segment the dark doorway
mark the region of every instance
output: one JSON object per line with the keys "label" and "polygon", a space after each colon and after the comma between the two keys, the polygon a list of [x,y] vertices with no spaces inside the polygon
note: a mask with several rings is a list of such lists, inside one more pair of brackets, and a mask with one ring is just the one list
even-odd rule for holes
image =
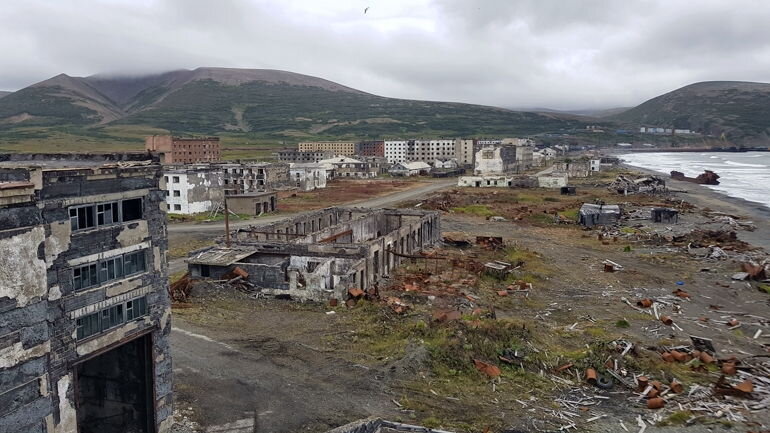
{"label": "dark doorway", "polygon": [[77,420],[79,433],[154,433],[154,414],[152,400],[151,338],[148,334],[75,366]]}

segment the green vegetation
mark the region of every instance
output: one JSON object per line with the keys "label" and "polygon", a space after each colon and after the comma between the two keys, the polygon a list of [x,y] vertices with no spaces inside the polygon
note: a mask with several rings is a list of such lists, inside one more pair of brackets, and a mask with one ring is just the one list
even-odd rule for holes
{"label": "green vegetation", "polygon": [[643,125],[694,130],[719,137],[724,132],[729,139],[765,138],[770,131],[765,115],[770,109],[770,84],[738,82],[705,82],[690,85],[651,99],[636,107],[610,117],[610,119],[623,122],[634,128]]}

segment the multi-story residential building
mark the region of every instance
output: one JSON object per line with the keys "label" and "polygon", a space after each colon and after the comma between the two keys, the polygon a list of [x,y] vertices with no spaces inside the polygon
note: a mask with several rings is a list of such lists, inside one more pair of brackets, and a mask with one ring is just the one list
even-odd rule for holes
{"label": "multi-story residential building", "polygon": [[220,160],[221,153],[220,146],[220,141],[218,137],[175,137],[168,135],[155,135],[146,137],[145,142],[145,150],[159,154],[161,163],[166,164],[178,164],[212,162],[216,162]]}
{"label": "multi-story residential building", "polygon": [[0,169],[0,432],[167,432],[172,424],[172,370],[169,343],[171,310],[168,295],[166,219],[163,211],[165,195],[159,188],[162,167],[156,161],[147,160],[148,154],[87,156],[39,155],[1,155]]}
{"label": "multi-story residential building", "polygon": [[384,140],[384,153],[386,158],[389,163],[394,164],[408,161],[407,160],[407,147],[414,147],[414,140]]}
{"label": "multi-story residential building", "polygon": [[434,140],[386,140],[384,143],[385,156],[389,163],[393,164],[403,162],[431,162],[437,159],[443,159],[452,158],[456,156],[455,139],[436,139]]}
{"label": "multi-story residential building", "polygon": [[338,141],[333,141],[331,142],[302,142],[298,144],[298,151],[303,152],[318,152],[327,151],[332,152],[336,155],[342,155],[351,156],[356,154],[356,142]]}
{"label": "multi-story residential building", "polygon": [[375,140],[371,141],[362,141],[356,144],[356,155],[360,156],[383,157],[385,156],[384,149],[384,141],[380,140]]}
{"label": "multi-story residential building", "polygon": [[217,164],[198,164],[194,165],[172,165],[163,167],[164,182],[161,184],[166,193],[166,208],[169,213],[182,214],[195,214],[210,211],[221,204],[224,199],[224,178],[222,168]]}
{"label": "multi-story residential building", "polygon": [[474,147],[474,139],[456,139],[455,142],[455,158],[460,166],[466,167],[474,165],[474,159],[476,151]]}
{"label": "multi-story residential building", "polygon": [[289,175],[289,164],[283,163],[251,162],[234,162],[230,163],[218,164],[221,168],[224,175],[224,187],[227,194],[239,194],[265,191],[287,186],[290,182]]}
{"label": "multi-story residential building", "polygon": [[293,149],[286,149],[277,152],[279,161],[290,163],[318,163],[318,161],[331,158],[335,156],[334,152],[326,151],[315,151],[303,152]]}

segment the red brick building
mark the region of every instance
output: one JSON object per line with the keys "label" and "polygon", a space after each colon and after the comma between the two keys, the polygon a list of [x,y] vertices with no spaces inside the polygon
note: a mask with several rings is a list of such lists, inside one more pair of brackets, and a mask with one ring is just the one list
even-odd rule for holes
{"label": "red brick building", "polygon": [[356,144],[356,154],[360,156],[367,156],[384,157],[385,153],[384,145],[384,141],[380,140],[375,140],[373,141],[363,141]]}
{"label": "red brick building", "polygon": [[146,150],[160,154],[160,160],[162,164],[177,164],[211,162],[219,162],[221,153],[219,137],[173,137],[169,135],[164,136],[158,135],[154,135],[145,138],[145,146]]}

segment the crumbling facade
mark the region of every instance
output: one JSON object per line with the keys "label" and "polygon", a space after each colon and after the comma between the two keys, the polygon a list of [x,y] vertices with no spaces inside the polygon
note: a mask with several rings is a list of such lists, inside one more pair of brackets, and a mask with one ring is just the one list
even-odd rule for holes
{"label": "crumbling facade", "polygon": [[191,277],[219,279],[237,267],[248,274],[247,280],[264,293],[288,296],[298,299],[322,301],[333,299],[343,300],[351,288],[367,290],[388,274],[404,260],[437,243],[441,237],[439,212],[398,209],[368,209],[335,207],[301,215],[264,226],[241,229],[233,234],[233,246],[209,248],[193,252],[187,260]]}
{"label": "crumbling facade", "polygon": [[215,162],[220,160],[221,154],[220,142],[219,137],[175,137],[168,135],[154,135],[146,137],[145,142],[145,149],[150,152],[156,153],[160,155],[160,161],[164,164],[182,164],[208,162]]}
{"label": "crumbling facade", "polygon": [[218,164],[224,174],[224,183],[226,194],[239,194],[271,190],[288,186],[290,182],[289,169],[289,164],[285,163],[251,162],[245,162],[238,161],[230,163]]}
{"label": "crumbling facade", "polygon": [[224,179],[222,170],[215,165],[204,164],[196,165],[176,165],[164,166],[162,186],[166,195],[166,208],[169,213],[182,214],[194,214],[211,211],[222,203],[224,198]]}
{"label": "crumbling facade", "polygon": [[167,432],[172,421],[171,364],[168,338],[171,328],[167,287],[165,197],[159,186],[162,171],[156,161],[137,161],[146,155],[81,156],[74,160],[67,155],[0,155],[0,336],[0,432],[56,433],[61,432]]}

